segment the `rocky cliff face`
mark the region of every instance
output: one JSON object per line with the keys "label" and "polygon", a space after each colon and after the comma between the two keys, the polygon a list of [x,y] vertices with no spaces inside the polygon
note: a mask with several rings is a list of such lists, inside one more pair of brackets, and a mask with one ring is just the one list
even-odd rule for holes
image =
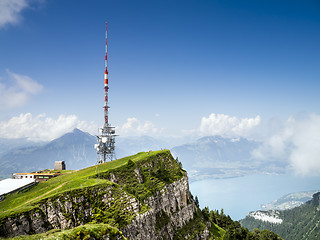
{"label": "rocky cliff face", "polygon": [[124,192],[119,197],[119,189],[115,186],[110,186],[108,187],[98,187],[70,192],[42,201],[36,209],[7,218],[2,226],[1,233],[2,236],[10,237],[14,236],[37,233],[42,233],[52,229],[68,229],[90,222],[95,215],[95,210],[99,204],[104,204],[108,206],[115,204],[115,199],[119,200],[122,204],[120,205],[130,213],[133,214],[137,212],[137,202],[135,199]]}
{"label": "rocky cliff face", "polygon": [[[126,173],[127,180],[123,178],[121,171],[107,172],[104,177],[112,181],[107,184],[95,185],[95,186],[66,192],[62,194],[49,198],[40,201],[34,209],[12,215],[1,220],[0,233],[2,237],[11,237],[21,235],[40,233],[46,232],[52,229],[68,229],[91,222],[96,223],[100,222],[109,224],[118,228],[124,236],[130,239],[174,239],[177,231],[182,228],[192,220],[198,210],[189,191],[188,179],[186,173],[182,171],[180,177],[171,183],[163,184],[159,179],[170,177],[165,181],[169,182],[172,172],[162,169],[168,169],[174,165],[175,169],[180,171],[171,155],[164,155],[150,161],[145,161],[138,165],[129,162],[126,170],[129,170],[137,183],[134,190],[128,187],[128,184],[123,184],[128,181],[128,173]],[[146,195],[136,194],[135,190],[142,186],[155,184],[155,179],[157,184],[158,188],[148,189],[144,191],[153,191],[153,194]],[[209,239],[209,233],[210,223],[207,223],[206,227],[196,235],[195,239]],[[158,170],[152,174],[152,169]],[[152,177],[147,178],[147,174]]]}
{"label": "rocky cliff face", "polygon": [[173,239],[176,230],[183,227],[188,222],[192,219],[196,210],[196,207],[189,191],[188,181],[187,177],[183,177],[182,179],[164,187],[161,191],[157,192],[154,196],[148,198],[145,202],[151,209],[143,214],[137,216],[130,225],[126,227],[122,230],[125,236],[131,239],[161,239],[165,238],[169,239]]}
{"label": "rocky cliff face", "polygon": [[[143,203],[150,207],[148,211],[140,213],[141,204],[133,197],[122,191],[121,196],[116,196],[119,189],[114,189],[114,185],[107,188],[95,188],[86,193],[91,195],[85,195],[80,191],[72,196],[68,194],[64,194],[58,198],[53,199],[49,199],[42,203],[38,209],[13,217],[7,218],[1,230],[2,236],[9,237],[28,234],[38,233],[42,233],[52,229],[69,229],[84,224],[92,219],[96,205],[92,200],[98,197],[97,201],[111,207],[116,199],[121,202],[122,212],[133,217],[133,221],[129,224],[121,229],[123,235],[130,239],[161,239],[164,237],[168,239],[173,239],[177,229],[181,228],[192,219],[197,208],[189,191],[188,180],[187,175],[181,179],[171,184],[165,186],[162,190],[147,198]],[[200,234],[198,239],[206,239],[206,237],[202,238]]]}

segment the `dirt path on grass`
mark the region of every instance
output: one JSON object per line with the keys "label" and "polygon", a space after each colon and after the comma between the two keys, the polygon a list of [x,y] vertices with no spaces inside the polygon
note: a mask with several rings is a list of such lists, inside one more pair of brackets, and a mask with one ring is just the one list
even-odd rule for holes
{"label": "dirt path on grass", "polygon": [[47,195],[60,188],[66,184],[70,182],[70,181],[66,182],[65,182],[61,184],[53,189],[35,198],[29,200],[24,203],[25,204],[27,204],[31,202],[39,199]]}
{"label": "dirt path on grass", "polygon": [[70,182],[70,181],[66,182],[65,182],[61,184],[53,189],[41,195],[31,199],[27,201],[22,204],[15,207],[14,208],[3,211],[3,213],[10,211],[11,211],[18,208],[22,205],[25,205],[29,203],[37,200],[43,198],[41,197],[46,197],[44,196],[48,195],[54,191],[62,187],[66,184]]}

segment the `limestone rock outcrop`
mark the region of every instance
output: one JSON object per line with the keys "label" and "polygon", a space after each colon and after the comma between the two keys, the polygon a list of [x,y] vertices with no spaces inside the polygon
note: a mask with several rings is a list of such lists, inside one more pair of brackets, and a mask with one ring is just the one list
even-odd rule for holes
{"label": "limestone rock outcrop", "polygon": [[[127,186],[123,182],[128,181],[120,178],[119,172],[112,172],[108,173],[109,184],[105,185],[96,185],[89,187],[67,191],[58,195],[41,200],[35,207],[28,211],[24,211],[1,219],[0,228],[0,237],[12,237],[22,235],[27,235],[46,232],[52,229],[69,229],[89,223],[96,223],[103,222],[119,229],[126,238],[135,240],[150,239],[174,239],[176,232],[186,226],[194,217],[196,213],[200,211],[196,205],[190,192],[187,174],[182,171],[182,177],[173,182],[163,185],[160,190],[155,191],[152,195],[142,199],[133,194],[125,190]],[[139,185],[144,183],[146,177],[143,169],[150,169],[158,164],[164,167],[168,167],[163,159],[160,158],[156,161],[162,161],[161,164],[156,162],[151,164],[148,162],[144,163],[144,167],[133,165],[133,175]],[[209,239],[209,233],[210,223],[206,223],[205,229],[194,237],[194,239]],[[162,169],[160,172],[153,174],[162,174],[167,171]],[[170,154],[170,160],[176,164]]]}
{"label": "limestone rock outcrop", "polygon": [[[173,239],[176,230],[182,227],[192,219],[197,208],[189,191],[188,180],[187,175],[181,179],[171,184],[167,185],[160,191],[148,198],[144,202],[150,209],[140,215],[139,211],[141,204],[132,196],[123,191],[120,197],[116,196],[115,185],[105,189],[97,188],[93,188],[88,191],[86,196],[83,191],[74,192],[72,195],[69,193],[63,194],[58,198],[54,198],[48,199],[42,203],[38,209],[23,213],[14,217],[8,217],[5,222],[1,227],[1,236],[6,237],[38,233],[43,233],[52,229],[67,229],[82,225],[90,221],[93,214],[93,210],[96,206],[95,202],[103,203],[107,206],[111,206],[116,199],[123,202],[123,208],[134,217],[131,223],[120,230],[129,239],[161,239],[164,237],[168,239]],[[205,230],[197,239],[208,239],[208,234]]]}
{"label": "limestone rock outcrop", "polygon": [[173,239],[176,230],[182,227],[192,219],[196,210],[196,206],[189,191],[188,180],[187,176],[182,178],[182,179],[164,187],[160,192],[158,192],[153,196],[148,198],[145,202],[151,209],[143,214],[137,215],[133,222],[122,230],[123,234],[130,239],[163,239],[161,238]]}

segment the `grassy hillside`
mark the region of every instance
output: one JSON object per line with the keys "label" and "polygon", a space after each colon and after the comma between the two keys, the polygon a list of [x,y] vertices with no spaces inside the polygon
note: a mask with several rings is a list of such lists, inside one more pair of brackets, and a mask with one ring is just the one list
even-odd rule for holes
{"label": "grassy hillside", "polygon": [[126,165],[130,159],[133,163],[152,158],[160,153],[165,154],[171,154],[167,149],[163,151],[156,151],[148,153],[142,152],[135,155],[91,167],[76,171],[69,171],[63,172],[63,174],[57,177],[51,179],[45,182],[40,182],[38,185],[23,193],[17,193],[6,196],[5,200],[0,202],[0,219],[5,217],[11,215],[29,210],[35,207],[36,203],[43,199],[60,195],[61,193],[93,186],[98,185],[109,185],[110,181],[102,178],[101,175],[105,174],[109,171]]}
{"label": "grassy hillside", "polygon": [[[40,183],[36,186],[24,192],[7,195],[4,201],[0,202],[0,226],[4,226],[8,219],[20,219],[25,216],[28,220],[31,213],[39,213],[43,216],[43,205],[51,204],[55,205],[63,204],[71,199],[75,199],[85,197],[85,204],[90,204],[92,210],[89,217],[82,214],[83,205],[73,202],[72,213],[63,210],[62,213],[67,220],[73,219],[75,226],[86,224],[82,229],[83,233],[91,232],[92,226],[85,223],[97,224],[102,223],[107,225],[98,227],[100,232],[107,231],[109,234],[109,225],[118,229],[125,227],[133,220],[137,212],[127,208],[134,199],[138,200],[138,213],[141,214],[149,209],[148,205],[144,204],[144,200],[162,189],[166,185],[174,182],[180,179],[186,175],[179,162],[172,157],[169,150],[163,150],[146,153],[142,152],[135,155],[76,171],[63,171],[62,175]],[[111,193],[111,206],[98,200],[106,191]],[[3,232],[0,231],[1,235],[6,234],[5,226]],[[75,218],[71,215],[77,214]]]}

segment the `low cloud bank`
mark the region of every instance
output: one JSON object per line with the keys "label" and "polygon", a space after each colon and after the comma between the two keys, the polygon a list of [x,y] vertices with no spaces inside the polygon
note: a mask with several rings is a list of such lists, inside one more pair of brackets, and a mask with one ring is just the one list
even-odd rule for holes
{"label": "low cloud bank", "polygon": [[219,135],[225,137],[247,137],[251,134],[253,129],[260,124],[261,120],[259,115],[254,118],[243,118],[241,119],[223,114],[217,114],[213,113],[206,117],[202,117],[200,127],[200,135]]}
{"label": "low cloud bank", "polygon": [[[291,117],[285,122],[273,121],[270,136],[265,139],[259,148],[252,152],[252,159],[284,161],[287,162],[296,173],[302,175],[320,175],[320,115],[315,114],[311,114],[303,117]],[[89,123],[79,120],[76,115],[61,115],[56,119],[48,117],[44,114],[34,116],[30,113],[25,113],[5,121],[0,122],[0,138],[25,138],[35,141],[49,141],[55,139],[76,128],[93,134],[97,133],[98,126],[93,123]],[[222,114],[210,114],[210,117],[202,117],[199,129],[186,132],[184,136],[187,134],[196,136],[195,134],[200,134],[200,136],[219,135],[225,137],[247,137],[254,133],[261,120],[259,115],[253,118],[243,118],[241,119]],[[122,126],[117,127],[116,132],[122,136],[139,136],[143,135],[160,136],[163,129],[157,128],[154,124],[149,121],[141,121],[134,117],[128,119]]]}
{"label": "low cloud bank", "polygon": [[275,159],[287,161],[297,174],[302,175],[320,175],[320,115],[312,114],[305,117],[291,117],[283,124],[277,126],[277,131],[267,138],[261,147],[253,152],[253,157],[259,159]]}
{"label": "low cloud bank", "polygon": [[122,136],[135,136],[148,135],[152,135],[150,136],[156,135],[160,132],[159,129],[154,126],[154,124],[149,121],[142,122],[138,119],[134,117],[132,117],[127,119],[126,123],[119,127],[117,127],[117,133],[118,133]]}
{"label": "low cloud bank", "polygon": [[75,127],[83,131],[88,132],[92,134],[96,133],[97,129],[96,125],[92,123],[88,124],[87,122],[79,120],[76,115],[61,115],[56,119],[51,118],[43,114],[33,117],[31,113],[24,113],[26,114],[21,114],[17,117],[13,117],[7,121],[0,122],[0,138],[26,138],[33,141],[50,141],[59,137],[68,132],[71,132]]}

